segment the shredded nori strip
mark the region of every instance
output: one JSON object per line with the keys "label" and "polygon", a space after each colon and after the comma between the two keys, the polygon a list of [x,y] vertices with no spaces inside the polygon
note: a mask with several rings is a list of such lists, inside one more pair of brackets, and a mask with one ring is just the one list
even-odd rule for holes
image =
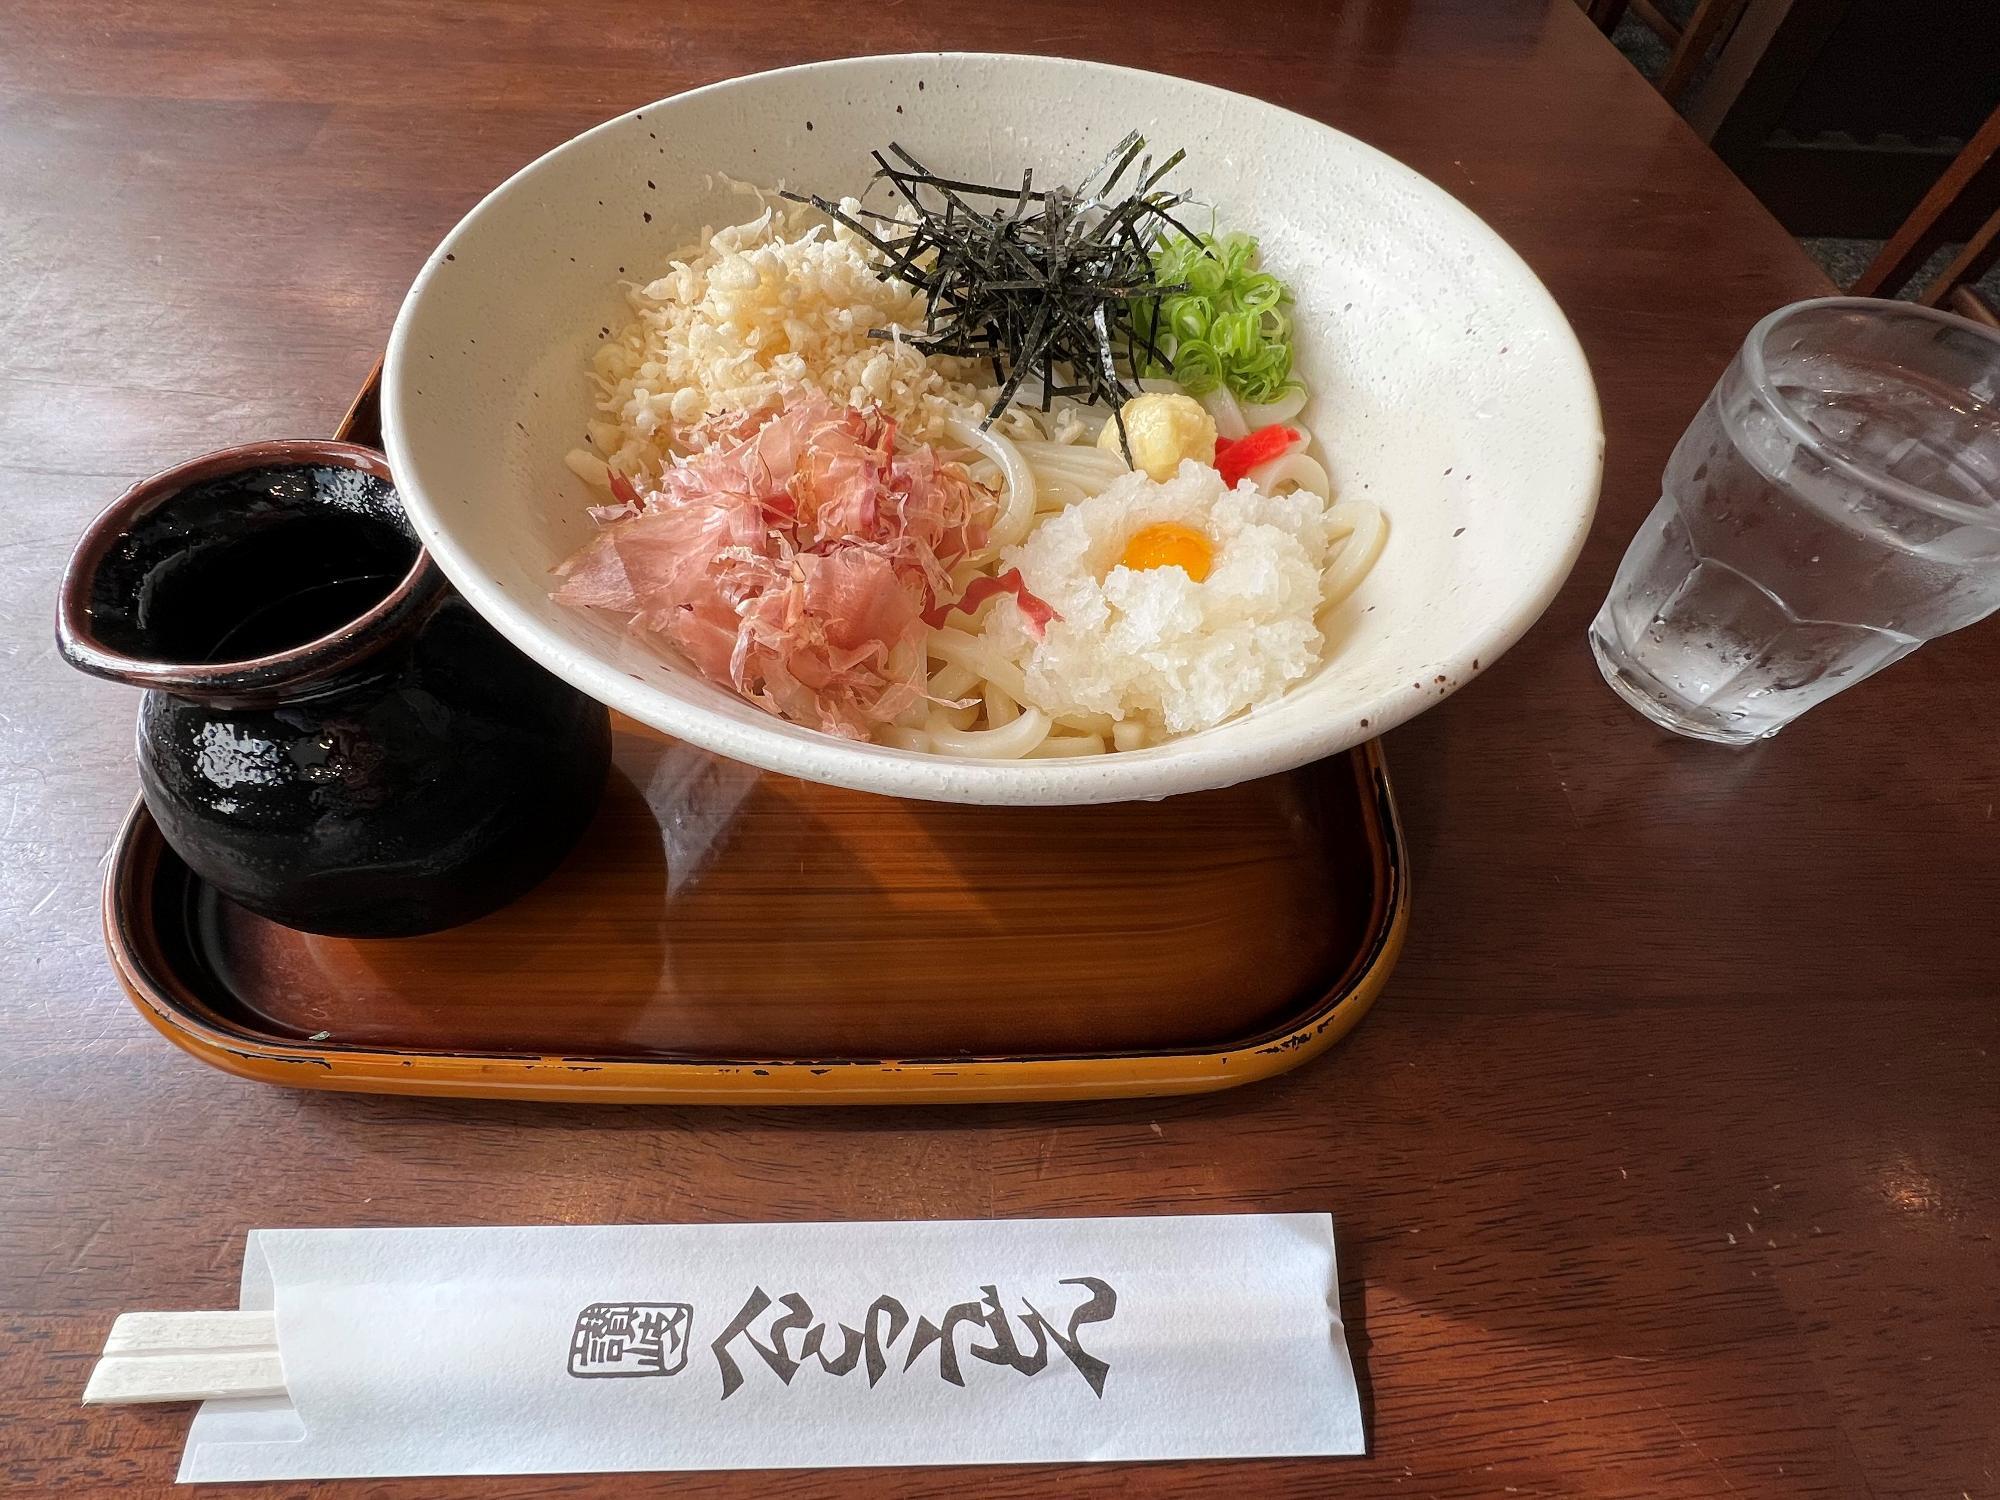
{"label": "shredded nori strip", "polygon": [[[902,199],[914,220],[870,210],[849,211],[820,195],[785,195],[815,207],[866,240],[883,258],[882,272],[925,293],[925,332],[871,329],[874,338],[901,337],[924,353],[987,359],[1001,392],[981,425],[990,427],[1031,377],[1039,376],[1043,411],[1060,395],[1120,408],[1136,391],[1136,372],[1147,359],[1161,360],[1149,320],[1133,313],[1187,286],[1157,281],[1151,250],[1169,230],[1187,234],[1172,212],[1188,199],[1157,185],[1186,155],[1179,150],[1155,168],[1136,130],[1120,141],[1101,165],[1076,186],[1035,189],[1031,170],[1012,188],[938,177],[896,142],[874,154],[878,173]],[[1115,197],[1116,186],[1137,161],[1137,190]],[[1124,448],[1122,413],[1115,415]]]}

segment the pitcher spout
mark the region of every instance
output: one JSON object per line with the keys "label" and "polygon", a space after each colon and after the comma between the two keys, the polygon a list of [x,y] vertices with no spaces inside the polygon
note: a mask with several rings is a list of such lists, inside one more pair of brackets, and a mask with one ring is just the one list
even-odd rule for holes
{"label": "pitcher spout", "polygon": [[332,441],[299,440],[244,445],[193,460],[137,483],[101,514],[81,539],[63,580],[56,629],[57,650],[68,663],[85,673],[206,703],[249,704],[310,695],[361,668],[369,657],[421,619],[445,593],[442,576],[420,548],[395,497],[385,458],[374,450]]}

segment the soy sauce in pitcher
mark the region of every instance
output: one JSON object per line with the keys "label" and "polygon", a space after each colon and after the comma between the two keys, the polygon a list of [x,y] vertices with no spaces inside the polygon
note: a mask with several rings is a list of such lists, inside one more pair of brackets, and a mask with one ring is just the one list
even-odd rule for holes
{"label": "soy sauce in pitcher", "polygon": [[66,577],[57,639],[66,659],[84,671],[149,688],[140,715],[140,777],[148,807],[172,848],[211,886],[258,913],[311,932],[376,936],[432,930],[474,917],[525,891],[569,849],[597,805],[609,758],[607,710],[531,664],[455,595],[413,536],[381,454],[347,444],[299,442],[231,449],[142,482],[87,532]]}

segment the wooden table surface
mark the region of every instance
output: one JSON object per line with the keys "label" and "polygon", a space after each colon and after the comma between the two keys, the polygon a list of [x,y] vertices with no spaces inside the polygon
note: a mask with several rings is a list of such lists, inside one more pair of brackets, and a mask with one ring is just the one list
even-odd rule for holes
{"label": "wooden table surface", "polygon": [[[2000,717],[1993,627],[1939,641],[1758,749],[1735,752],[1662,738],[1601,686],[1582,637],[1675,439],[1747,327],[1771,306],[1827,290],[1820,274],[1566,0],[1301,5],[1284,17],[1215,4],[941,0],[838,9],[800,1],[488,5],[12,0],[0,10],[0,912],[0,1491],[140,1495],[169,1489],[187,1411],[77,1405],[94,1352],[119,1309],[231,1305],[250,1226],[1018,1216],[1319,1209],[1336,1217],[1349,1339],[1364,1372],[1370,1456],[1350,1461],[788,1475],[785,1494],[2000,1495],[2000,940]],[[327,430],[366,371],[425,252],[486,189],[531,157],[622,108],[737,73],[834,54],[943,47],[1046,50],[1180,72],[1282,101],[1385,148],[1461,198],[1521,250],[1571,317],[1598,373],[1610,446],[1600,521],[1572,581],[1534,633],[1468,690],[1392,736],[1387,749],[1413,839],[1417,921],[1386,998],[1344,1047],[1272,1084],[1184,1102],[841,1113],[469,1105],[279,1091],[211,1073],[155,1037],[114,987],[96,926],[99,861],[133,791],[130,693],[65,671],[50,649],[55,577],[84,520],[130,479],[211,446]],[[768,1493],[774,1481],[746,1475],[373,1483],[385,1497]]]}

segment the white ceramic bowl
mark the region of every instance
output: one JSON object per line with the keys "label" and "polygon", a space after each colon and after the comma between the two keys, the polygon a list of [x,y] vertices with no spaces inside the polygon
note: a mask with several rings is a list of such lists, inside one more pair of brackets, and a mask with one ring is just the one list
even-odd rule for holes
{"label": "white ceramic bowl", "polygon": [[[1570,570],[1593,516],[1603,440],[1588,367],[1560,311],[1528,268],[1473,214],[1423,178],[1359,141],[1287,110],[1190,81],[1079,61],[1005,55],[929,54],[853,59],[758,74],[679,95],[608,121],[531,163],[473,208],[423,267],[395,323],[385,367],[384,422],[388,455],[420,536],[467,601],[534,660],[615,708],[684,741],[769,770],[895,796],[997,804],[1066,804],[1163,797],[1279,772],[1368,739],[1434,705],[1498,657],[1543,611]],[[563,464],[591,412],[585,370],[602,328],[626,322],[620,278],[649,279],[700,226],[748,216],[712,173],[839,194],[864,188],[872,150],[897,139],[941,174],[1012,181],[1030,164],[1039,183],[1076,179],[1135,127],[1162,153],[1187,149],[1175,181],[1213,203],[1218,224],[1257,234],[1266,264],[1294,288],[1299,366],[1314,394],[1304,417],[1329,452],[1337,486],[1375,498],[1391,517],[1387,549],[1349,608],[1354,624],[1316,675],[1250,715],[1158,748],[1093,757],[1006,763],[924,755],[848,742],[777,720],[665,660],[614,621],[550,602],[551,569],[590,537],[589,492]]]}

